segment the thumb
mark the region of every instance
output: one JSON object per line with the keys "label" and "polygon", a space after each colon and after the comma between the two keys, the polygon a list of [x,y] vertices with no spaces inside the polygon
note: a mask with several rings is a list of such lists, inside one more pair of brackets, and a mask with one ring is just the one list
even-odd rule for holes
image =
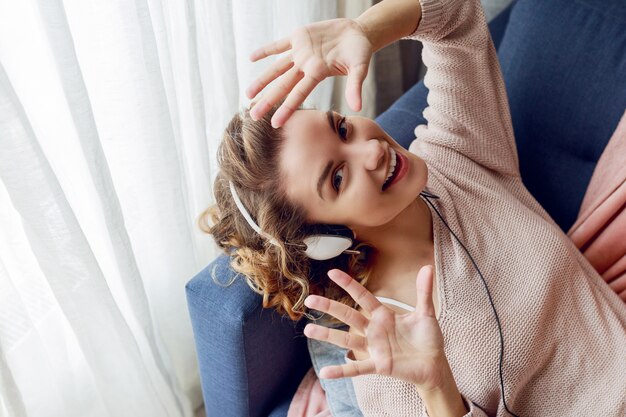
{"label": "thumb", "polygon": [[345,96],[347,103],[352,110],[357,112],[361,110],[362,104],[361,92],[362,90],[362,85],[368,73],[368,64],[360,64],[350,69],[348,75]]}
{"label": "thumb", "polygon": [[423,266],[418,273],[416,280],[416,289],[417,293],[416,302],[416,312],[423,316],[430,316],[435,317],[435,310],[432,297],[433,289],[433,268],[431,265]]}

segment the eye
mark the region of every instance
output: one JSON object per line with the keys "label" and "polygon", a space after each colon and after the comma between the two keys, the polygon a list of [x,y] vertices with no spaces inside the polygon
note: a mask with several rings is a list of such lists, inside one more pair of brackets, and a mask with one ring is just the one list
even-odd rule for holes
{"label": "eye", "polygon": [[345,117],[344,117],[339,120],[337,130],[340,136],[344,141],[347,139],[348,129],[348,124]]}
{"label": "eye", "polygon": [[333,188],[338,192],[342,183],[343,179],[343,167],[339,169],[333,174],[332,181]]}

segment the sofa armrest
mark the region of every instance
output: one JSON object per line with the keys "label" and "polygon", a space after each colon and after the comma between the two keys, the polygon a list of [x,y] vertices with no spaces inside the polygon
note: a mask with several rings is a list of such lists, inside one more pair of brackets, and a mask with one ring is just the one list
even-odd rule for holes
{"label": "sofa armrest", "polygon": [[261,297],[250,289],[243,277],[237,276],[229,266],[229,257],[221,255],[186,284],[187,301],[194,334],[206,411],[208,416],[266,416],[270,414],[278,417],[285,404],[289,403],[299,383],[311,365],[305,338],[302,332],[303,323],[296,323],[279,315],[275,311],[261,308]]}

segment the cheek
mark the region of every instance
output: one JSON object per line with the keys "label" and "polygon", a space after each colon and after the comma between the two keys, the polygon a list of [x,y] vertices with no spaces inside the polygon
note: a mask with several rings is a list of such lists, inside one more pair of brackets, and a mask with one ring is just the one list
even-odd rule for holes
{"label": "cheek", "polygon": [[412,157],[412,170],[410,180],[410,188],[417,190],[418,193],[422,191],[425,186],[427,182],[428,176],[428,170],[424,160],[414,155]]}
{"label": "cheek", "polygon": [[348,199],[349,203],[344,206],[348,217],[352,220],[350,223],[360,226],[371,227],[376,227],[388,223],[401,211],[400,202],[397,198],[390,198],[381,194],[375,195],[370,194],[369,196],[364,193],[356,193]]}

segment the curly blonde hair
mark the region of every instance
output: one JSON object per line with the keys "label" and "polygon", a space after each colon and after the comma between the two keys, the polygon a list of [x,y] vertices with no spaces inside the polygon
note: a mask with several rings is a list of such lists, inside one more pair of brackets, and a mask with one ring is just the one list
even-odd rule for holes
{"label": "curly blonde hair", "polygon": [[[279,102],[263,118],[257,121],[252,120],[247,109],[233,116],[226,129],[217,154],[219,169],[213,188],[216,204],[206,209],[197,221],[201,230],[212,235],[219,247],[231,257],[231,267],[244,276],[252,289],[263,296],[263,307],[272,308],[296,321],[307,314],[303,300],[310,294],[319,294],[354,306],[352,299],[326,276],[327,271],[334,268],[342,269],[365,285],[370,272],[373,247],[363,242],[355,242],[360,255],[343,254],[327,261],[314,261],[304,254],[303,240],[321,226],[307,223],[304,208],[290,201],[287,197],[279,170],[279,156],[284,138],[282,128],[274,129],[269,121],[279,106]],[[241,201],[260,227],[279,242],[279,246],[274,245],[250,227],[236,206],[229,188],[230,180],[234,183]]]}

